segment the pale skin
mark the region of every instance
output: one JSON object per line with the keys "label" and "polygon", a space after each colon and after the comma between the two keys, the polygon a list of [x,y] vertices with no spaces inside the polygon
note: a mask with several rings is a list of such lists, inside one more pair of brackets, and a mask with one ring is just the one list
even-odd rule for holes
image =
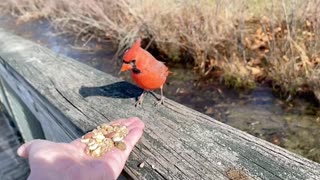
{"label": "pale skin", "polygon": [[143,134],[144,124],[139,118],[130,118],[128,119],[121,119],[113,122],[110,124],[117,123],[127,126],[129,132],[125,139],[127,149],[124,151],[114,148],[109,152],[99,158],[93,158],[85,154],[84,151],[85,146],[78,138],[70,143],[57,143],[44,140],[34,140],[22,145],[17,151],[18,155],[28,159],[31,171],[30,175],[27,179],[32,180],[41,180],[39,179],[54,180],[58,179],[61,180],[114,180],[119,176],[127,160],[130,153],[135,145]]}

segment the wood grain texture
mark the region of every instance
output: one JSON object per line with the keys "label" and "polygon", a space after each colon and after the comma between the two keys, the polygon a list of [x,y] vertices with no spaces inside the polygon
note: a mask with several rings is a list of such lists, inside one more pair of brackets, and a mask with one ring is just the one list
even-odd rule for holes
{"label": "wood grain texture", "polygon": [[[155,98],[150,95],[146,96],[143,106],[139,108],[134,107],[135,98],[143,91],[133,85],[80,63],[72,59],[56,54],[45,48],[6,32],[0,29],[0,74],[16,92],[40,121],[45,132],[46,137],[51,140],[68,142],[75,138],[80,137],[84,132],[92,129],[99,124],[121,118],[136,116],[142,119],[146,126],[143,136],[131,154],[125,168],[126,172],[135,179],[228,179],[228,172],[234,168],[241,171],[253,179],[320,179],[320,165],[265,141],[252,136],[246,133],[219,122],[205,115],[170,100],[166,99],[164,106],[154,107]],[[137,166],[142,162],[146,163],[142,169]]]}
{"label": "wood grain texture", "polygon": [[5,110],[4,106],[1,102],[0,105],[0,130],[1,134],[0,139],[0,179],[3,180],[19,180],[26,179],[29,174],[29,167],[26,161],[18,156],[16,153],[17,148],[21,145],[20,141],[20,138],[17,133],[16,129],[11,126],[10,121],[8,114]]}
{"label": "wood grain texture", "polygon": [[44,135],[42,131],[42,128],[40,124],[34,116],[29,110],[20,99],[17,94],[16,95],[13,91],[1,77],[1,84],[3,93],[2,94],[6,97],[1,97],[1,102],[4,102],[4,105],[8,111],[12,111],[11,112],[10,116],[13,121],[19,130],[21,134],[24,141],[29,141],[33,139],[43,139]]}

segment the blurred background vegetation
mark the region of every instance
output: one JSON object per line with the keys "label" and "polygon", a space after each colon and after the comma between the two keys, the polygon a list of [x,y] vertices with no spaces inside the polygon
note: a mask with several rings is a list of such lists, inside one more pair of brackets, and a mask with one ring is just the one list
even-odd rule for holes
{"label": "blurred background vegetation", "polygon": [[[291,104],[293,97],[305,94],[311,95],[311,101],[320,99],[320,0],[314,0],[208,0],[103,0],[2,0],[0,4],[1,13],[15,15],[15,24],[25,26],[30,22],[43,19],[56,29],[59,34],[66,34],[74,36],[85,44],[107,40],[112,42],[116,53],[113,59],[121,61],[122,53],[139,37],[143,37],[143,46],[160,60],[166,62],[174,73],[175,80],[168,81],[172,84],[164,89],[167,97],[213,117],[223,122],[300,154],[315,161],[320,162],[320,145],[319,130],[320,124],[319,107],[300,101]],[[218,81],[227,87],[244,90],[252,90],[251,94],[247,95],[231,93],[214,83]],[[193,69],[192,73],[183,69],[173,69],[173,65],[181,65]],[[261,83],[273,89],[273,93],[261,87]],[[200,76],[203,81],[194,81],[193,76]],[[118,69],[111,65],[108,69]],[[274,95],[282,97],[280,101]],[[62,45],[58,45],[61,49],[66,48]],[[100,47],[104,51],[111,51]],[[96,60],[91,62],[100,64]]]}
{"label": "blurred background vegetation", "polygon": [[76,35],[90,39],[95,38],[106,38],[112,40],[118,47],[118,57],[139,35],[146,41],[150,50],[158,52],[161,56],[160,60],[178,63],[190,63],[203,76],[209,76],[214,72],[221,75],[223,82],[229,86],[249,88],[254,87],[257,81],[267,80],[285,95],[293,95],[299,92],[312,91],[320,98],[319,86],[320,82],[319,58],[319,8],[320,0],[273,0],[269,1],[257,0],[166,0],[162,1],[150,0],[85,0],[7,0],[0,3],[3,11],[19,16],[19,22],[24,22],[32,19],[45,18],[49,19],[55,27],[66,33],[76,33]]}

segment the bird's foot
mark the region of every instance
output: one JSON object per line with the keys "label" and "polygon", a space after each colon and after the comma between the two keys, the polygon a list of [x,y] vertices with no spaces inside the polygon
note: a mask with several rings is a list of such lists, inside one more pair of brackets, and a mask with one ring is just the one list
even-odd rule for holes
{"label": "bird's foot", "polygon": [[164,98],[165,100],[164,96],[162,96],[159,101],[155,103],[155,106],[159,106],[161,103],[163,106],[164,102]]}
{"label": "bird's foot", "polygon": [[138,99],[134,104],[135,107],[139,106],[138,107],[142,106],[143,101],[144,97],[144,95],[146,92],[144,91],[139,97]]}
{"label": "bird's foot", "polygon": [[137,100],[134,104],[135,107],[139,107],[142,106],[142,102],[139,98],[139,100]]}

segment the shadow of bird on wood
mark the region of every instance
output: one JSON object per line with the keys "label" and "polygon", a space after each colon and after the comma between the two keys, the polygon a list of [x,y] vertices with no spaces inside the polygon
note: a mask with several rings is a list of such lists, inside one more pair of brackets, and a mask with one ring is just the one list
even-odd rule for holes
{"label": "shadow of bird on wood", "polygon": [[119,82],[97,87],[88,87],[82,86],[79,90],[80,95],[84,97],[95,96],[103,96],[115,98],[132,98],[137,97],[142,94],[143,90],[140,88],[130,83],[123,81]]}
{"label": "shadow of bird on wood", "polygon": [[[120,81],[122,82],[117,82],[110,84],[102,86],[94,87],[86,87],[84,86],[80,87],[79,92],[80,95],[85,98],[91,96],[102,96],[116,98],[121,98],[125,99],[128,98],[133,98],[137,101],[139,96],[143,93],[143,89],[140,88],[130,83],[125,81]],[[150,94],[156,98],[158,97],[152,92],[149,92]]]}

